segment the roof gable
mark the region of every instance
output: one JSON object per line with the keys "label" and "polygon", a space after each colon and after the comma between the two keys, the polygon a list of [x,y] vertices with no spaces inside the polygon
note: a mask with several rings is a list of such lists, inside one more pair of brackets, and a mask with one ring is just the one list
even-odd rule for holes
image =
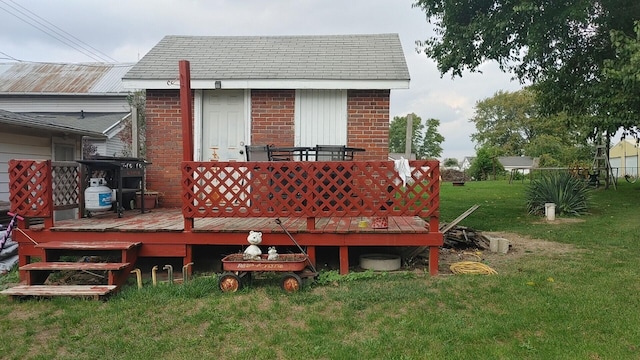
{"label": "roof gable", "polygon": [[288,88],[292,88],[291,83],[296,81],[327,82],[345,81],[396,84],[394,88],[387,85],[386,89],[407,87],[410,76],[398,34],[371,34],[367,35],[289,36],[257,36],[253,37],[213,36],[166,36],[143,57],[123,78],[126,88],[136,87],[136,83],[146,82],[145,88],[166,88],[178,75],[178,61],[189,60],[192,86],[198,88],[198,82],[205,83],[221,81],[224,88],[249,88],[258,81],[278,81],[286,83]]}

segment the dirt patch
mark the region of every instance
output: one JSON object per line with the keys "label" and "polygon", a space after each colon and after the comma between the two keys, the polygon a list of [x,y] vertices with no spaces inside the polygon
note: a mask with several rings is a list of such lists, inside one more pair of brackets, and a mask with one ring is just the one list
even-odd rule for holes
{"label": "dirt patch", "polygon": [[449,267],[452,263],[463,261],[478,261],[489,265],[498,272],[507,264],[526,256],[553,254],[555,255],[573,253],[580,251],[573,245],[554,242],[526,237],[517,234],[504,232],[484,232],[484,235],[495,238],[503,238],[508,240],[510,244],[508,254],[494,253],[488,250],[481,251],[471,250],[466,250],[462,251],[458,250],[442,248],[440,250],[440,274],[451,274]]}

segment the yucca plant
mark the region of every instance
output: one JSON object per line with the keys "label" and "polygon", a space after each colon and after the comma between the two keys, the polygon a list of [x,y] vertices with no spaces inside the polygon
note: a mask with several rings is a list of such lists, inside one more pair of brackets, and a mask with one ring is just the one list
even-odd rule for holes
{"label": "yucca plant", "polygon": [[586,213],[588,209],[590,190],[584,180],[572,176],[567,172],[552,172],[543,175],[540,179],[533,180],[525,191],[528,213],[538,215],[544,214],[545,210],[545,203],[556,203],[556,214],[561,215],[580,215]]}

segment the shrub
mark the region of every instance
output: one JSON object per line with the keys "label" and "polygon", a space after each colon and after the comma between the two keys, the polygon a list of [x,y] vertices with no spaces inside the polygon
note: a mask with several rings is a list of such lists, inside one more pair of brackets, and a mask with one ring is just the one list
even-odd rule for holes
{"label": "shrub", "polygon": [[539,179],[533,180],[526,190],[526,198],[528,213],[538,215],[544,214],[545,208],[545,203],[556,203],[556,214],[561,215],[580,215],[587,212],[589,199],[590,191],[586,183],[581,179],[573,177],[567,172],[555,172],[546,174]]}

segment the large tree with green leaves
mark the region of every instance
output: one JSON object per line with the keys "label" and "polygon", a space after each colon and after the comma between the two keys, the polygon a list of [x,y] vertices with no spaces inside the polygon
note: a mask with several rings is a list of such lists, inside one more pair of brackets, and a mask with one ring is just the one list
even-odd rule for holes
{"label": "large tree with green leaves", "polygon": [[542,158],[541,166],[553,166],[568,165],[573,162],[586,160],[591,155],[587,150],[585,154],[586,143],[578,128],[569,121],[564,113],[550,116],[544,114],[539,111],[540,107],[532,90],[527,88],[514,92],[499,91],[491,97],[476,102],[474,116],[469,120],[475,124],[477,131],[471,135],[478,147],[488,146],[497,149],[499,156],[517,156],[524,155]]}
{"label": "large tree with green leaves", "polygon": [[435,35],[418,43],[419,49],[435,60],[441,73],[451,72],[452,76],[461,76],[464,70],[477,71],[480,65],[489,60],[496,60],[503,70],[511,72],[522,81],[535,84],[545,112],[550,114],[564,112],[587,129],[597,129],[594,134],[603,131],[614,133],[620,126],[630,128],[638,125],[640,109],[636,107],[638,95],[629,96],[619,79],[604,76],[605,62],[616,59],[616,50],[610,35],[613,30],[628,37],[634,36],[633,26],[635,20],[640,19],[640,3],[635,0],[418,0],[414,5],[424,10],[429,20],[435,27]]}
{"label": "large tree with green leaves", "polygon": [[[414,114],[412,114],[413,118],[412,123],[412,138],[411,151],[416,154],[417,159],[422,159],[433,158],[441,156],[442,150],[441,144],[444,142],[444,137],[438,133],[438,128],[441,122],[436,119],[428,119],[424,125],[422,119]],[[395,116],[390,124],[389,137],[389,148],[390,152],[405,153],[407,117],[399,117]]]}

